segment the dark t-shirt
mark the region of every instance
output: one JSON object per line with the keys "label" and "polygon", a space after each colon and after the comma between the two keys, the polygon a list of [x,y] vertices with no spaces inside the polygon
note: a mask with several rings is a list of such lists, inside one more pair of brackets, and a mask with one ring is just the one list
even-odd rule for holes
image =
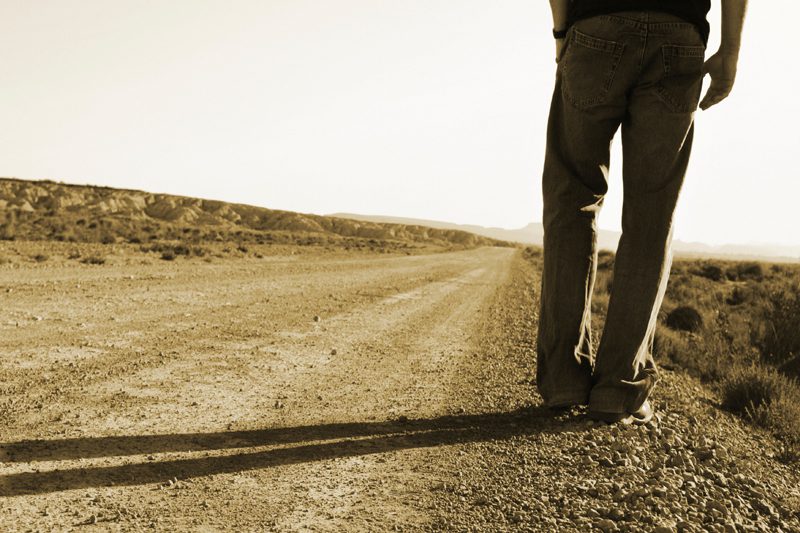
{"label": "dark t-shirt", "polygon": [[703,37],[704,41],[707,42],[710,29],[706,18],[711,6],[711,0],[571,0],[569,11],[569,24],[582,19],[594,16],[626,11],[657,11],[675,15],[695,24]]}

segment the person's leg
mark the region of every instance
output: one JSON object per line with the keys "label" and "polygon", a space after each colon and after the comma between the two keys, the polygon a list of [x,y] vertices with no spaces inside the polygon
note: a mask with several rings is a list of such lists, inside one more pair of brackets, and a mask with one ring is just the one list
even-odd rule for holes
{"label": "person's leg", "polygon": [[609,145],[624,113],[624,88],[626,74],[620,66],[625,45],[616,40],[621,29],[598,18],[580,22],[583,31],[572,29],[559,67],[551,107],[547,133],[547,145],[543,176],[544,263],[537,345],[537,385],[546,405],[553,407],[587,404],[591,387],[592,353],[590,302],[596,271],[596,220],[606,192],[609,161]]}
{"label": "person's leg", "polygon": [[629,95],[628,113],[622,123],[624,200],[622,222],[623,232],[615,259],[614,277],[607,318],[597,355],[589,410],[598,413],[634,413],[647,400],[657,380],[657,369],[651,352],[658,314],[666,288],[671,262],[672,217],[688,164],[693,138],[693,114],[699,100],[704,48],[702,40],[692,25],[671,22],[650,26],[641,80]]}

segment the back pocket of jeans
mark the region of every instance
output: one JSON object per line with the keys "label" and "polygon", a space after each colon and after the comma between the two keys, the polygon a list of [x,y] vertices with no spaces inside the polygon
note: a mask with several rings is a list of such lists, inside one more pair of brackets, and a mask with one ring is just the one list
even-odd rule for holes
{"label": "back pocket of jeans", "polygon": [[656,86],[660,98],[672,112],[681,113],[693,112],[697,108],[702,88],[702,71],[704,62],[705,48],[701,46],[662,45],[662,54],[664,74]]}
{"label": "back pocket of jeans", "polygon": [[614,76],[623,52],[625,45],[614,41],[594,37],[581,32],[573,27],[570,33],[565,53],[559,65],[562,73],[562,89],[565,96],[574,106],[584,109],[604,103],[614,80]]}

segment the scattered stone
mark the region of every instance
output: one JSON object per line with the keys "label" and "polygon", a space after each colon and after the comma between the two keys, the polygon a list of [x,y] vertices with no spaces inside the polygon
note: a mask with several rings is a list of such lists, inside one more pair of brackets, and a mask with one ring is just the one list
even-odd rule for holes
{"label": "scattered stone", "polygon": [[610,519],[602,519],[594,522],[594,527],[595,527],[601,530],[605,533],[616,531],[617,527],[614,521]]}

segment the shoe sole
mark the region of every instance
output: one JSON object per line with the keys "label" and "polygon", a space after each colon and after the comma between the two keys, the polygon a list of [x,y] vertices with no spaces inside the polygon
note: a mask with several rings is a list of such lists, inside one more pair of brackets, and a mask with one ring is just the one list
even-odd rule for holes
{"label": "shoe sole", "polygon": [[626,415],[623,413],[611,413],[591,411],[587,412],[587,416],[592,420],[604,422],[608,424],[618,423],[624,425],[642,425],[646,424],[652,420],[654,416],[654,412],[647,400],[636,413]]}

